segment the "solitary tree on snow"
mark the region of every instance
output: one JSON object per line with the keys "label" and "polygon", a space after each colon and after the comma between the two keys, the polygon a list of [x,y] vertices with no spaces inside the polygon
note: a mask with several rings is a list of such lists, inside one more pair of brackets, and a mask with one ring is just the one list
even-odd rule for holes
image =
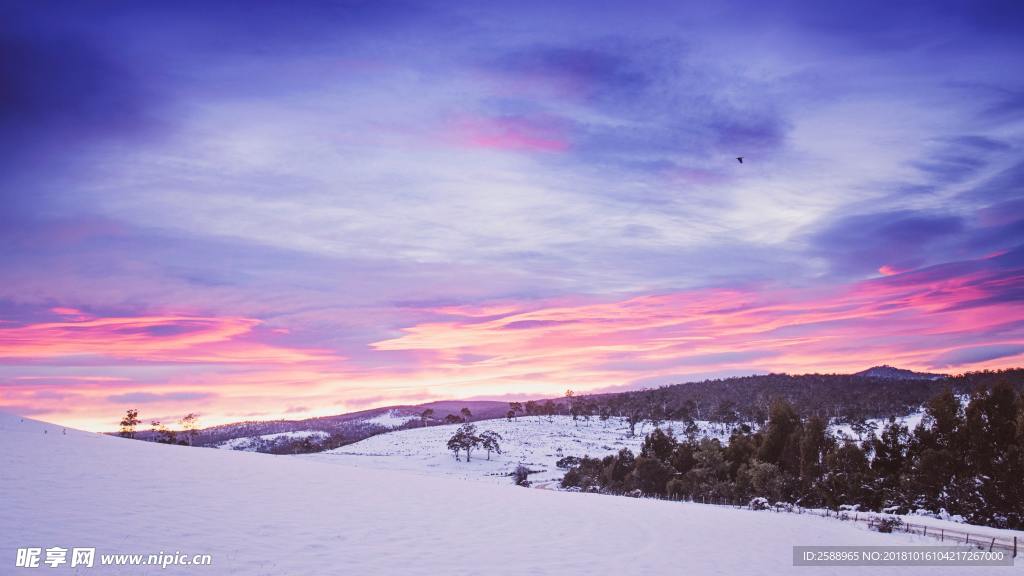
{"label": "solitary tree on snow", "polygon": [[142,422],[138,417],[138,409],[128,409],[125,416],[121,421],[120,424],[121,429],[119,435],[126,438],[135,438],[136,426]]}

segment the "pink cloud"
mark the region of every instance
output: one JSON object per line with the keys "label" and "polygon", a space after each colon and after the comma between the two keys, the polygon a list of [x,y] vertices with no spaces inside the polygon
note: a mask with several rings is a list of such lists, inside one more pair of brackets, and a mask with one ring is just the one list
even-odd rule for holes
{"label": "pink cloud", "polygon": [[549,118],[491,117],[462,117],[450,122],[446,129],[446,137],[457,145],[472,148],[503,150],[545,152],[561,152],[567,150],[570,146],[566,130],[558,120]]}
{"label": "pink cloud", "polygon": [[[852,372],[882,362],[919,370],[1001,368],[1024,364],[1024,333],[1021,308],[1012,296],[1021,278],[978,261],[957,276],[946,269],[911,271],[825,290],[769,289],[704,289],[599,300],[587,295],[548,301],[503,300],[472,305],[394,310],[391,320],[407,322],[394,336],[373,341],[353,361],[338,353],[279,345],[288,336],[251,318],[170,315],[77,319],[0,328],[0,361],[9,367],[24,366],[33,370],[0,386],[0,405],[43,412],[58,421],[109,430],[112,417],[131,398],[151,398],[146,409],[163,415],[203,408],[207,423],[227,422],[236,414],[257,412],[268,418],[285,417],[288,406],[308,407],[307,415],[322,415],[386,404],[414,403],[427,398],[496,397],[511,393],[539,396],[561,394],[567,387],[579,391],[606,389],[634,382],[680,382],[690,375],[755,372]],[[76,367],[73,373],[59,370],[68,363]],[[132,368],[130,375],[109,368]],[[52,367],[52,378],[39,375]]]}
{"label": "pink cloud", "polygon": [[323,351],[303,350],[269,345],[244,339],[261,323],[257,320],[233,317],[226,318],[171,315],[93,318],[76,315],[77,309],[55,308],[68,318],[64,321],[27,324],[0,328],[0,360],[8,363],[18,360],[47,360],[92,357],[149,362],[274,363],[311,361],[324,357]]}

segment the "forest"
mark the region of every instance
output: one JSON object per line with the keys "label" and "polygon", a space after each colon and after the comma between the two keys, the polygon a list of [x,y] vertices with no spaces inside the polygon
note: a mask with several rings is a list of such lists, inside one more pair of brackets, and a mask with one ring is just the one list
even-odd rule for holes
{"label": "forest", "polygon": [[[1001,373],[986,373],[980,378],[962,378],[924,402],[926,416],[914,431],[892,418],[879,432],[868,430],[864,438],[839,437],[829,432],[826,412],[781,397],[773,400],[764,426],[736,423],[727,443],[690,434],[677,434],[672,427],[658,427],[646,436],[638,455],[626,449],[600,459],[584,457],[567,471],[562,487],[586,491],[707,502],[744,504],[756,498],[803,507],[857,506],[861,509],[897,513],[920,511],[961,516],[971,523],[1018,529],[1024,526],[1024,394],[1019,392],[1019,371]],[[969,386],[969,398],[959,394]]]}
{"label": "forest", "polygon": [[569,394],[563,399],[526,403],[523,411],[528,414],[571,414],[575,416],[620,416],[637,423],[647,420],[656,423],[669,420],[703,420],[732,424],[744,422],[761,425],[767,422],[773,403],[782,399],[802,416],[816,416],[834,423],[857,423],[865,420],[904,416],[918,409],[938,393],[948,389],[957,395],[969,395],[974,391],[989,388],[999,382],[1008,382],[1018,390],[1024,390],[1024,369],[973,372],[933,379],[901,379],[873,377],[857,374],[806,374],[802,375],[772,374],[709,380],[670,385],[652,389],[603,394],[577,395]]}

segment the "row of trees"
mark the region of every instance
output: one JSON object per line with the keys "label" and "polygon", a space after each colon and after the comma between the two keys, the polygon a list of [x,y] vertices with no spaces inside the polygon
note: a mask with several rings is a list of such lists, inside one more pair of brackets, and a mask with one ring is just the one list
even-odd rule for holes
{"label": "row of trees", "polygon": [[[463,407],[458,414],[448,413],[442,421],[445,424],[452,424],[469,422],[473,417],[471,410],[467,407]],[[430,420],[434,418],[435,412],[433,409],[429,408],[420,413],[420,419],[423,427],[427,427]]]}
{"label": "row of trees", "polygon": [[677,438],[670,429],[657,428],[645,438],[639,456],[626,449],[602,459],[584,458],[566,474],[562,486],[617,494],[631,493],[676,499],[745,502],[757,496],[807,507],[853,505],[876,511],[946,510],[972,522],[1001,527],[1024,528],[1024,394],[1017,393],[1011,385],[1004,383],[973,393],[965,407],[951,391],[942,392],[927,402],[925,420],[913,431],[892,418],[879,434],[869,429],[862,441],[830,434],[826,420],[817,414],[802,418],[788,401],[776,401],[771,407],[767,424],[755,433],[748,424],[737,425],[725,446],[716,439]]}
{"label": "row of trees", "polygon": [[454,453],[455,460],[460,461],[460,452],[465,452],[467,462],[471,461],[471,454],[474,449],[479,448],[486,451],[488,461],[492,452],[501,454],[500,442],[503,438],[496,432],[488,430],[478,433],[475,425],[466,423],[459,427],[447,443],[447,448]]}
{"label": "row of trees", "polygon": [[[151,421],[151,429],[147,439],[160,443],[171,444],[192,445],[199,434],[199,415],[195,413],[190,413],[176,421],[182,430],[174,430],[169,428],[163,423],[158,420]],[[137,435],[137,428],[142,422],[137,409],[129,409],[120,422],[119,436],[134,439]]]}
{"label": "row of trees", "polygon": [[852,424],[856,427],[870,420],[908,414],[944,389],[966,395],[978,390],[986,389],[1001,381],[1014,382],[1018,390],[1024,389],[1024,368],[999,371],[982,371],[936,379],[896,380],[856,374],[812,374],[800,375],[772,374],[729,378],[666,386],[654,389],[595,395],[576,395],[568,391],[563,399],[510,404],[507,416],[511,421],[521,414],[542,416],[571,415],[576,420],[581,419],[618,417],[625,418],[632,434],[647,422],[658,424],[672,419],[688,423],[698,420],[717,422],[730,427],[744,422],[762,425],[769,419],[772,402],[781,398],[803,415]]}

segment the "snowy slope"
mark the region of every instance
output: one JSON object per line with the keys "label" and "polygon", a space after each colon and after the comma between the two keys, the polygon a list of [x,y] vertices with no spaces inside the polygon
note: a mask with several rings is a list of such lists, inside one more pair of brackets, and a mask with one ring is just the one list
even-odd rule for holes
{"label": "snowy slope", "polygon": [[420,417],[416,415],[402,414],[397,410],[389,410],[372,418],[364,419],[365,423],[377,425],[387,428],[397,428],[402,426],[411,421],[420,420]]}
{"label": "snowy slope", "polygon": [[[564,493],[328,464],[303,458],[155,444],[62,429],[56,426],[0,413],[0,573],[73,574],[72,568],[13,569],[17,547],[96,547],[97,554],[174,552],[212,554],[213,567],[100,567],[82,570],[80,574],[336,575],[433,574],[740,574],[756,576],[782,574],[875,574],[878,568],[805,569],[791,567],[791,545],[932,543],[915,536],[876,534],[846,523],[805,515],[759,513],[715,507],[585,494]],[[892,567],[885,574],[932,574],[935,568]],[[995,573],[992,568],[957,568],[956,574],[977,575]],[[1020,573],[1020,569],[999,569],[999,573]]]}
{"label": "snowy slope", "polygon": [[353,466],[390,470],[399,470],[508,484],[508,474],[520,464],[539,472],[529,477],[533,482],[558,481],[565,473],[554,465],[563,456],[603,456],[627,447],[637,453],[642,442],[642,436],[629,437],[627,425],[620,419],[578,421],[575,425],[569,416],[540,417],[532,416],[509,422],[505,418],[473,422],[479,432],[489,429],[502,435],[501,454],[492,453],[488,461],[486,451],[475,450],[470,461],[456,461],[445,445],[460,424],[442,425],[402,430],[379,435],[331,451],[303,456],[310,459]]}
{"label": "snowy slope", "polygon": [[[894,419],[898,422],[906,425],[909,431],[913,432],[917,426],[921,423],[925,416],[925,412],[923,408],[910,414]],[[858,440],[858,436],[852,429],[850,424],[843,424],[833,423],[829,425],[829,430],[838,436]],[[888,419],[868,419],[866,422],[874,425],[874,430],[876,435],[881,435],[883,431],[888,424]]]}
{"label": "snowy slope", "polygon": [[[555,463],[563,456],[581,456],[602,457],[627,447],[637,454],[645,435],[654,428],[648,421],[638,426],[636,436],[630,437],[625,419],[619,418],[575,422],[568,416],[530,416],[510,422],[503,418],[473,422],[479,431],[492,430],[502,435],[502,454],[491,454],[489,462],[485,452],[475,452],[470,462],[456,461],[445,445],[460,424],[442,425],[401,430],[379,435],[330,451],[302,457],[360,467],[407,471],[502,483],[507,482],[507,476],[520,463],[539,473],[529,476],[532,482],[553,482],[562,478],[565,471],[556,468]],[[709,421],[696,421],[699,437],[718,438],[723,444],[728,442],[731,426]],[[923,410],[898,419],[913,429],[923,417]],[[848,424],[830,425],[831,432],[857,439]],[[663,429],[673,428],[677,436],[681,436],[686,424],[670,421],[662,424]],[[877,419],[878,434],[888,421]]]}
{"label": "snowy slope", "polygon": [[258,441],[272,442],[284,439],[295,440],[300,440],[305,438],[318,439],[322,439],[328,437],[328,433],[323,431],[315,430],[305,430],[261,435],[252,437],[244,437],[234,438],[220,443],[215,446],[216,448],[247,451],[255,451]]}

